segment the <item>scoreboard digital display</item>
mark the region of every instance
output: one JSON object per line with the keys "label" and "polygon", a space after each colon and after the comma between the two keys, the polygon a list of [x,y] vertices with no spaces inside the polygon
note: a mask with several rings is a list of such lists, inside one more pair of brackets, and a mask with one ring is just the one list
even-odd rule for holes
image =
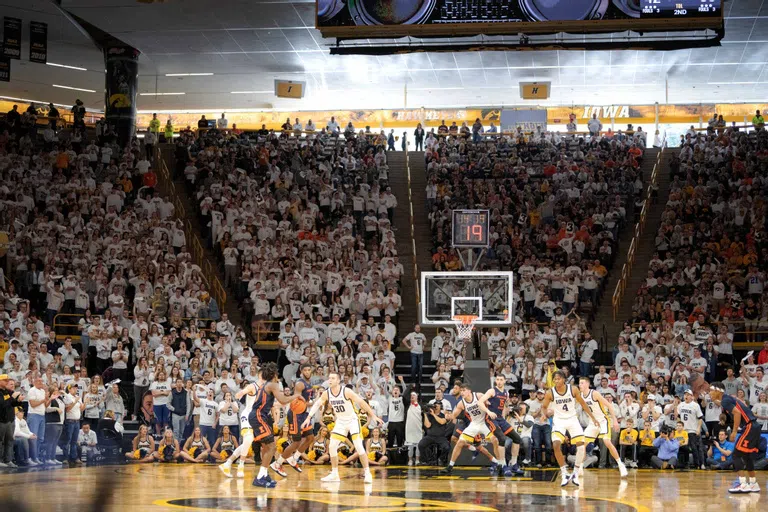
{"label": "scoreboard digital display", "polygon": [[452,238],[453,246],[460,248],[489,247],[489,230],[490,218],[488,210],[453,210],[452,221],[452,230],[453,234]]}
{"label": "scoreboard digital display", "polygon": [[722,0],[317,0],[316,26],[325,37],[348,37],[352,38],[455,35],[455,31],[475,28],[478,34],[526,34],[567,32],[592,33],[619,31],[681,31],[722,27]]}
{"label": "scoreboard digital display", "polygon": [[719,16],[722,14],[721,7],[721,0],[641,0],[641,18],[677,18],[692,17]]}

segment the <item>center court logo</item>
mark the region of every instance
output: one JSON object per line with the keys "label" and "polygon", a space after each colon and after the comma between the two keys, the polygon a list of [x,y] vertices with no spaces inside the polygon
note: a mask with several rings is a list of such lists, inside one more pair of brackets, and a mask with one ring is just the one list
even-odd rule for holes
{"label": "center court logo", "polygon": [[598,510],[604,512],[637,512],[636,508],[627,504],[596,499],[579,498],[570,494],[549,495],[506,492],[452,492],[390,491],[367,494],[360,492],[292,491],[263,492],[256,495],[236,497],[206,497],[155,501],[155,505],[194,510],[252,510],[276,512],[303,511],[334,511],[353,512],[386,511],[390,512],[409,511],[427,511],[492,512],[514,510],[534,510],[541,512],[560,510],[584,511]]}

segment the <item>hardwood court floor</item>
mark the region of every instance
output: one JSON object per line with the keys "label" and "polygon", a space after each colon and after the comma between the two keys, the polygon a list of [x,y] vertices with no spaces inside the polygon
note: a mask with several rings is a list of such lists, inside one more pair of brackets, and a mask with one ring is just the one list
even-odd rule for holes
{"label": "hardwood court floor", "polygon": [[[289,478],[280,480],[276,489],[253,488],[254,465],[246,465],[246,479],[226,479],[214,465],[163,464],[94,467],[0,473],[0,511],[21,512],[21,508],[8,506],[13,499],[32,511],[150,511],[232,511],[259,510],[283,512],[298,511],[377,511],[381,512],[416,511],[511,511],[516,510],[586,512],[644,512],[659,511],[682,512],[755,512],[768,510],[768,493],[732,496],[726,492],[734,478],[735,473],[695,471],[661,472],[633,469],[623,482],[615,470],[586,469],[581,488],[559,486],[559,472],[552,470],[531,471],[519,479],[490,478],[484,468],[457,469],[452,476],[439,476],[435,468],[411,468],[403,467],[375,468],[373,485],[364,486],[361,469],[342,468],[340,484],[324,484],[318,480],[328,472],[328,467],[308,467],[299,475],[286,466]],[[768,481],[768,473],[760,472],[757,479],[764,490]],[[100,481],[109,493],[100,496]],[[95,501],[97,508],[87,508]]]}

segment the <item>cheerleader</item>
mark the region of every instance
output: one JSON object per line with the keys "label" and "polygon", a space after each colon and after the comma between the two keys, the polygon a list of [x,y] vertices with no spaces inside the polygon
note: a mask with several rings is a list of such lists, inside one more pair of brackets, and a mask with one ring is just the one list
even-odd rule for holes
{"label": "cheerleader", "polygon": [[181,452],[178,441],[175,438],[172,430],[166,429],[157,449],[153,454],[153,457],[159,462],[169,462],[176,461],[181,459]]}
{"label": "cheerleader", "polygon": [[408,448],[408,466],[419,464],[419,455],[418,445],[423,436],[422,408],[418,402],[418,394],[415,392],[410,392],[410,403],[407,409],[406,415],[405,434],[405,444]]}
{"label": "cheerleader", "polygon": [[211,453],[214,460],[226,460],[238,447],[238,442],[236,437],[231,434],[230,427],[226,425],[222,427],[221,437],[216,440]]}
{"label": "cheerleader", "polygon": [[155,452],[155,442],[153,438],[148,435],[148,427],[142,424],[139,428],[139,432],[133,440],[132,451],[125,454],[126,459],[130,461],[142,463],[150,463],[156,460],[154,456]]}
{"label": "cheerleader", "polygon": [[371,437],[366,442],[366,450],[370,465],[384,466],[388,463],[386,440],[381,437],[381,431],[379,427],[375,427],[371,432]]}
{"label": "cheerleader", "polygon": [[193,432],[192,436],[187,439],[180,454],[181,458],[189,462],[196,463],[202,463],[206,461],[211,451],[210,445],[205,437],[202,436],[200,427],[196,427]]}
{"label": "cheerleader", "polygon": [[[315,465],[325,464],[330,460],[330,456],[328,452],[328,443],[329,429],[324,426],[319,429],[318,434],[306,455],[302,454],[301,458]],[[333,418],[332,412],[330,417]]]}

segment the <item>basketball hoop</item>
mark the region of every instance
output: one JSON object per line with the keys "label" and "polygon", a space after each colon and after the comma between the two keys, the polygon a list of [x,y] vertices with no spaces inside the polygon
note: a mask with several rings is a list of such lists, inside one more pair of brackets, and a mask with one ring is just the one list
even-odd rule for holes
{"label": "basketball hoop", "polygon": [[458,339],[466,341],[471,339],[475,323],[478,319],[478,315],[455,315],[453,318],[456,327]]}

